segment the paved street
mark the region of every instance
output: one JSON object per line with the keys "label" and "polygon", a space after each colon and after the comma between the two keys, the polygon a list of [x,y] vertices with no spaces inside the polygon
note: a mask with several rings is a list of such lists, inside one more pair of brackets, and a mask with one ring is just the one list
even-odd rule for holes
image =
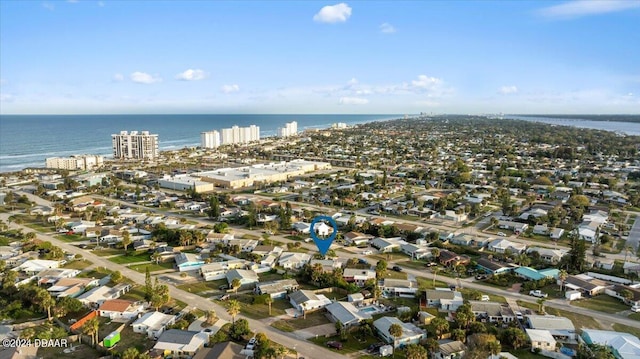
{"label": "paved street", "polygon": [[637,251],[640,244],[640,215],[638,215],[631,229],[630,229],[626,244],[628,246],[632,246],[634,249],[634,251]]}

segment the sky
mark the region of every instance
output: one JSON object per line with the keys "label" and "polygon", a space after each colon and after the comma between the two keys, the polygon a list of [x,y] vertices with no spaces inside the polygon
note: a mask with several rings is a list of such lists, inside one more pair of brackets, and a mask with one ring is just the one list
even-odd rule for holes
{"label": "sky", "polygon": [[345,2],[285,1],[88,1],[34,1],[2,0],[0,4],[0,114],[226,113],[334,113],[338,114],[489,113],[640,113],[640,0],[520,1],[349,1]]}

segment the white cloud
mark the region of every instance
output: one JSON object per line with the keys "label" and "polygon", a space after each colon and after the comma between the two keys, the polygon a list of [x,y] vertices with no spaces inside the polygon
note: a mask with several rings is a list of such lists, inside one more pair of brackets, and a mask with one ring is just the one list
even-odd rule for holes
{"label": "white cloud", "polygon": [[230,84],[232,85],[223,85],[221,89],[222,92],[225,93],[231,93],[240,91],[239,85],[235,84]]}
{"label": "white cloud", "polygon": [[390,24],[385,22],[379,26],[380,32],[388,34],[391,33],[395,33],[396,31],[396,29]]}
{"label": "white cloud", "polygon": [[43,2],[42,5],[45,9],[52,11],[56,8],[55,7],[54,4],[47,2]]}
{"label": "white cloud", "polygon": [[188,69],[183,72],[176,75],[176,79],[186,81],[194,81],[203,80],[208,75],[203,70],[199,69]]}
{"label": "white cloud", "polygon": [[364,98],[352,97],[341,97],[339,100],[339,104],[344,105],[364,105],[369,103],[369,100]]}
{"label": "white cloud", "polygon": [[350,86],[354,86],[358,84],[358,80],[355,78],[353,78],[347,82],[347,85]]}
{"label": "white cloud", "polygon": [[573,0],[557,5],[546,7],[539,10],[539,14],[546,17],[553,18],[574,18],[584,16],[595,15],[621,11],[636,8],[640,8],[640,1],[634,0]]}
{"label": "white cloud", "polygon": [[142,72],[133,72],[130,76],[131,81],[142,84],[150,84],[162,81],[162,80],[159,76],[146,73]]}
{"label": "white cloud", "polygon": [[324,6],[318,13],[314,15],[313,20],[317,22],[325,23],[329,23],[346,22],[349,17],[350,17],[352,12],[352,8],[345,3],[340,3],[335,5],[329,6]]}
{"label": "white cloud", "polygon": [[411,83],[414,88],[420,90],[424,90],[433,89],[438,86],[442,83],[442,80],[434,77],[430,77],[426,75],[419,75],[417,80],[412,80]]}
{"label": "white cloud", "polygon": [[114,73],[113,79],[114,81],[119,82],[124,81],[124,76],[122,74],[118,73],[116,73],[115,75]]}
{"label": "white cloud", "polygon": [[499,89],[499,93],[504,95],[515,94],[519,91],[517,87],[512,85],[513,86],[503,86]]}

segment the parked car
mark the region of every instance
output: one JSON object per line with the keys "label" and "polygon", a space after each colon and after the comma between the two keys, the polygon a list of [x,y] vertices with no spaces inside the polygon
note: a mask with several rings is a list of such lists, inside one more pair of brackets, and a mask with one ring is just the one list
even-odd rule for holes
{"label": "parked car", "polygon": [[252,350],[255,348],[257,341],[255,337],[254,337],[250,339],[245,349]]}
{"label": "parked car", "polygon": [[395,265],[397,266],[393,266],[392,270],[393,268],[393,270],[398,272],[402,272],[403,269],[399,266]]}
{"label": "parked car", "polygon": [[370,255],[374,253],[370,250],[365,250],[367,251],[364,251],[363,250],[362,255]]}
{"label": "parked car", "polygon": [[640,306],[632,306],[631,309],[631,311],[636,312],[640,312]]}
{"label": "parked car", "polygon": [[481,300],[482,301],[489,301],[490,299],[491,298],[487,295],[482,295]]}
{"label": "parked car", "polygon": [[498,232],[497,235],[502,237],[506,237],[507,235],[503,232]]}
{"label": "parked car", "polygon": [[483,280],[487,278],[487,275],[485,274],[479,274],[475,276],[475,279],[478,280]]}
{"label": "parked car", "polygon": [[338,349],[336,350],[341,350],[343,346],[341,342],[335,341],[329,341],[328,343],[327,341],[327,346],[331,348]]}
{"label": "parked car", "polygon": [[520,312],[515,312],[516,318],[519,320],[523,320],[524,318],[523,314]]}
{"label": "parked car", "polygon": [[530,296],[534,296],[540,298],[547,298],[548,296],[548,294],[543,292],[539,290],[531,290],[529,293]]}

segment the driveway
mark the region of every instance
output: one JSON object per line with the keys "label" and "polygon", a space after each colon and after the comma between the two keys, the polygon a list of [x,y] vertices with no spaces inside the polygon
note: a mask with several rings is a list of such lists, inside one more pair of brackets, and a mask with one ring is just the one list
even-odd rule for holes
{"label": "driveway", "polygon": [[626,245],[628,246],[632,246],[636,252],[640,243],[640,216],[636,215],[636,218],[634,223],[632,227],[629,232],[629,236],[627,238]]}

